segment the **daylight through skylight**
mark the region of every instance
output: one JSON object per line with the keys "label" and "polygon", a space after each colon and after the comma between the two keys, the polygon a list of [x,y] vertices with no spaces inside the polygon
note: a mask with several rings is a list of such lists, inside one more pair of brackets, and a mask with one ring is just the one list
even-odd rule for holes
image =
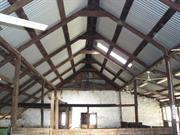
{"label": "daylight through skylight", "polygon": [[[111,56],[120,62],[125,65],[127,62],[127,60],[121,56],[112,51],[111,50],[110,56]],[[108,48],[100,43],[97,43],[97,47],[101,49],[102,50],[107,53],[108,52]],[[129,63],[128,66],[130,69],[132,67],[132,63]]]}

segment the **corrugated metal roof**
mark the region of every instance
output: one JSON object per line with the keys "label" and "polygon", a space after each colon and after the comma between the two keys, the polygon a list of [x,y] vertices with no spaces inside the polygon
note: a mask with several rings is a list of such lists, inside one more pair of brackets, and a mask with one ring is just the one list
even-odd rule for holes
{"label": "corrugated metal roof", "polygon": [[149,42],[142,51],[138,54],[137,58],[138,58],[147,64],[150,65],[154,62],[159,58],[163,56],[162,52],[151,44]]}
{"label": "corrugated metal roof", "polygon": [[66,74],[61,77],[64,79],[66,79],[73,74],[73,71],[71,69],[70,71],[66,73]]}
{"label": "corrugated metal roof", "polygon": [[81,69],[86,65],[84,64],[78,64],[80,65],[76,66],[75,70],[76,68],[76,71],[79,71]]}
{"label": "corrugated metal roof", "polygon": [[47,62],[43,62],[43,63],[36,67],[36,70],[40,73],[42,74],[46,72],[51,69],[51,68]]}
{"label": "corrugated metal roof", "polygon": [[101,66],[100,66],[96,64],[91,64],[92,66],[93,67],[99,71],[101,70]]}
{"label": "corrugated metal roof", "polygon": [[61,81],[58,79],[51,84],[56,85],[60,83]]}
{"label": "corrugated metal roof", "polygon": [[130,68],[128,69],[136,75],[145,70],[145,68],[141,65],[135,61],[130,62],[132,63],[132,67]]}
{"label": "corrugated metal roof", "polygon": [[127,18],[126,21],[127,23],[136,28],[142,32],[146,34],[148,33],[159,20],[164,13],[165,13],[168,8],[169,7],[163,4],[158,0],[136,0],[134,1]]}
{"label": "corrugated metal roof", "polygon": [[48,81],[49,81],[53,80],[56,76],[57,77],[55,73],[53,72],[49,74],[45,77]]}
{"label": "corrugated metal roof", "polygon": [[20,79],[20,86],[22,84],[29,79],[31,78],[27,75],[26,75]]}
{"label": "corrugated metal roof", "polygon": [[31,94],[35,92],[42,87],[40,84],[36,83],[35,85],[26,91],[26,93]]}
{"label": "corrugated metal roof", "polygon": [[60,52],[51,58],[51,59],[55,65],[57,65],[69,57],[68,54],[67,49],[64,49],[64,50]]}
{"label": "corrugated metal roof", "polygon": [[65,41],[64,36],[62,29],[63,28],[59,28],[59,29],[53,32],[42,39],[41,40],[42,43],[48,54],[52,53],[52,52],[61,47],[64,45],[65,45]]}
{"label": "corrugated metal roof", "polygon": [[109,72],[108,71],[104,69],[103,72],[103,73],[107,78],[112,79],[113,79],[114,76]]}
{"label": "corrugated metal roof", "polygon": [[125,28],[122,28],[122,30],[119,37],[117,41],[117,45],[119,46],[125,50],[130,53],[133,53],[137,47],[138,47],[142,40],[142,39],[130,31]]}
{"label": "corrugated metal roof", "polygon": [[71,67],[71,63],[70,62],[66,62],[66,63],[62,65],[62,66],[58,68],[59,73],[61,74],[65,71]]}
{"label": "corrugated metal roof", "polygon": [[128,71],[123,71],[120,76],[121,77],[127,81],[128,81],[133,78],[132,77],[129,73],[126,72]]}
{"label": "corrugated metal roof", "polygon": [[101,55],[93,55],[92,57],[100,63],[102,64],[104,59],[105,58]]}
{"label": "corrugated metal roof", "polygon": [[74,54],[78,52],[84,48],[85,48],[86,44],[86,40],[78,40],[78,41],[71,45],[72,50],[72,54]]}
{"label": "corrugated metal roof", "polygon": [[180,12],[176,12],[172,17],[163,27],[155,36],[154,39],[166,47],[170,49],[174,47],[178,44],[180,43]]}
{"label": "corrugated metal roof", "polygon": [[74,64],[75,64],[79,62],[85,58],[85,54],[81,54],[75,57],[74,58]]}
{"label": "corrugated metal roof", "polygon": [[14,77],[14,75],[15,69],[13,65],[9,63],[6,64],[0,68],[0,72],[2,76],[3,75],[10,79],[13,79]]}
{"label": "corrugated metal roof", "polygon": [[58,8],[56,0],[34,0],[25,6],[23,8],[25,12],[29,19],[29,20],[49,25],[49,27],[54,24],[60,21],[60,17]]}
{"label": "corrugated metal roof", "polygon": [[109,69],[111,69],[109,70],[116,74],[121,68],[121,67],[114,63],[108,60],[106,64],[106,67]]}
{"label": "corrugated metal roof", "polygon": [[86,32],[87,26],[87,17],[79,17],[73,20],[69,23],[67,24],[68,26],[70,37],[71,40]]}
{"label": "corrugated metal roof", "polygon": [[38,48],[34,45],[31,46],[21,52],[21,54],[29,63],[33,64],[43,58],[43,57]]}
{"label": "corrugated metal roof", "polygon": [[67,17],[73,14],[74,13],[75,13],[80,10],[87,6],[88,0],[64,0],[64,3],[65,13]]}
{"label": "corrugated metal roof", "polygon": [[7,1],[9,0],[0,0],[0,12],[10,6],[9,2]]}
{"label": "corrugated metal roof", "polygon": [[100,0],[100,7],[101,7],[115,16],[119,18],[123,9],[124,5],[126,0]]}
{"label": "corrugated metal roof", "polygon": [[[18,48],[18,47],[31,39],[30,37],[23,27],[13,26],[15,25],[9,25],[4,23],[2,24],[1,22],[1,26],[2,30],[0,32],[0,36],[1,36],[12,46],[16,48]],[[16,14],[13,13],[13,14],[10,15],[13,16],[17,17]]]}
{"label": "corrugated metal roof", "polygon": [[96,31],[108,39],[111,40],[114,34],[117,24],[115,22],[108,18],[100,17],[102,18],[98,18],[97,20]]}

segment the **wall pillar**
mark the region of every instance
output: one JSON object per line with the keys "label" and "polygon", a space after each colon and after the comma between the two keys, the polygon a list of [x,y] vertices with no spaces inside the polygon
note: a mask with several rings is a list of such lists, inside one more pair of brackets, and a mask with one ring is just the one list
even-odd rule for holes
{"label": "wall pillar", "polygon": [[14,84],[14,88],[12,94],[12,102],[11,117],[11,124],[12,128],[16,128],[17,126],[18,109],[18,105],[19,93],[19,81],[20,75],[21,61],[21,57],[20,55],[16,57],[15,64],[15,69]]}
{"label": "wall pillar", "polygon": [[165,61],[167,76],[168,89],[168,93],[170,101],[171,114],[172,122],[173,135],[177,135],[177,127],[176,123],[177,111],[175,103],[174,91],[173,87],[173,83],[172,78],[173,80],[172,71],[170,60],[170,58],[167,54],[165,57]]}

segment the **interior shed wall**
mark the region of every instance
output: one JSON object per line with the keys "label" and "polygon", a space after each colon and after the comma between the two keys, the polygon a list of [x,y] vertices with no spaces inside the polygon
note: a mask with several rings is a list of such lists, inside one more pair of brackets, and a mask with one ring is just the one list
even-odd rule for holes
{"label": "interior shed wall", "polygon": [[[86,91],[75,91],[69,90],[67,91],[63,91],[62,95],[60,96],[61,100],[70,104],[119,104],[119,92],[111,91],[92,91],[94,92]],[[138,97],[139,105],[139,121],[146,125],[155,126],[161,126],[162,124],[162,120],[161,111],[159,105],[156,101],[149,99],[141,97]],[[118,107],[114,108],[90,108],[90,112],[97,112],[97,118],[98,128],[115,128],[120,126],[120,112]],[[32,127],[40,127],[40,109],[29,109],[22,114],[22,118],[18,121],[19,126]],[[73,108],[72,119],[72,124],[73,128],[77,128],[80,127],[80,116],[81,112],[86,112],[88,108]],[[124,107],[123,110],[123,121],[132,122],[134,122],[134,107]],[[130,94],[126,92],[122,92],[122,103],[125,104],[130,104],[134,102],[134,100],[133,95]],[[44,118],[45,126],[45,127],[49,127],[50,123],[50,111],[46,109],[45,110]],[[7,120],[1,120],[0,122],[0,126],[7,126],[9,125],[9,121]],[[49,97],[45,97],[45,102],[48,103],[50,102],[48,98]]]}

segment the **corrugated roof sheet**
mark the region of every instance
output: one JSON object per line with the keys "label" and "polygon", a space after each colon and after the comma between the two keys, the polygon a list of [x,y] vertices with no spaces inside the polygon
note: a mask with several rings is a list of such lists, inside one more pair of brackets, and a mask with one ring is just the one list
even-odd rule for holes
{"label": "corrugated roof sheet", "polygon": [[97,19],[96,31],[108,39],[111,40],[114,34],[116,27],[117,24],[115,22],[108,18],[102,17]]}
{"label": "corrugated roof sheet", "polygon": [[176,12],[172,17],[163,27],[155,36],[154,39],[166,47],[170,49],[174,47],[178,44],[180,43],[180,12]]}
{"label": "corrugated roof sheet", "polygon": [[41,39],[41,41],[48,54],[49,54],[56,50],[64,45],[65,45],[65,41],[64,36],[62,29],[63,28],[60,28],[55,31],[51,33],[45,37]]}
{"label": "corrugated roof sheet", "polygon": [[127,18],[126,21],[129,24],[144,33],[147,34],[159,20],[164,13],[165,13],[168,8],[169,7],[163,4],[158,0],[136,0],[134,1]]}
{"label": "corrugated roof sheet", "polygon": [[49,27],[54,24],[60,21],[60,17],[58,8],[56,0],[34,0],[25,6],[23,8],[25,12],[29,19],[29,20],[49,25]]}
{"label": "corrugated roof sheet", "polygon": [[8,1],[9,0],[0,0],[0,11],[1,11],[5,9],[10,6],[10,5]]}
{"label": "corrugated roof sheet", "polygon": [[100,0],[100,7],[101,7],[112,14],[119,18],[123,9],[124,5],[126,0]]}
{"label": "corrugated roof sheet", "polygon": [[142,39],[130,31],[125,28],[122,28],[122,30],[116,44],[125,50],[130,53],[133,53],[137,47],[138,47],[142,40]]}

